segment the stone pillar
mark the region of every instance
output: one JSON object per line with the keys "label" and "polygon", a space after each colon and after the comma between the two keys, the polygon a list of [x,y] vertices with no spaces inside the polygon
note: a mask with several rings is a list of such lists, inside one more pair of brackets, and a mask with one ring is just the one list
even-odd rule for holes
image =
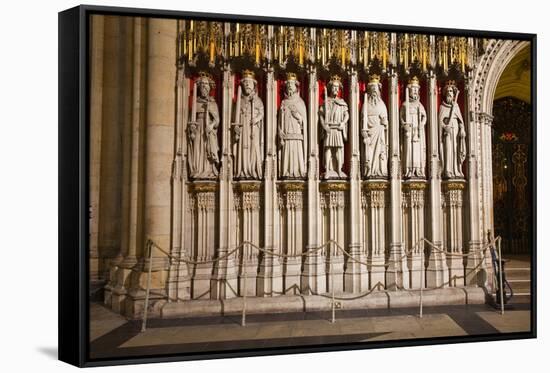
{"label": "stone pillar", "polygon": [[451,180],[443,182],[444,196],[444,217],[443,221],[445,225],[446,236],[445,245],[446,250],[458,256],[447,255],[446,261],[448,268],[449,286],[462,286],[465,284],[463,258],[457,255],[463,254],[463,234],[462,223],[463,215],[462,210],[463,190],[465,186],[465,182],[460,180]]}
{"label": "stone pillar", "polygon": [[[431,70],[428,74],[428,110],[429,142],[428,146],[429,172],[429,218],[430,222],[429,229],[429,238],[432,243],[441,250],[442,247],[442,213],[441,208],[442,204],[441,197],[441,164],[439,154],[439,129],[437,99],[438,91],[437,93],[436,74]],[[426,260],[427,267],[426,272],[426,283],[428,287],[437,287],[448,281],[448,277],[445,254],[428,248]]]}
{"label": "stone pillar", "polygon": [[[185,66],[183,65],[178,68],[177,84],[176,143],[176,151],[172,166],[172,241],[171,254],[178,258],[189,258],[191,254],[194,230],[186,230],[187,225],[193,225],[194,221],[186,214],[193,207],[188,203],[190,199],[188,192],[187,173],[187,140],[186,131],[189,114],[189,95],[190,79],[185,76]],[[191,286],[187,263],[175,260],[170,263],[168,279],[168,301],[178,301],[189,298],[191,293]]]}
{"label": "stone pillar", "polygon": [[[465,126],[467,129],[467,158],[468,166],[467,181],[468,189],[467,193],[468,227],[469,236],[468,247],[469,252],[478,250],[482,247],[481,222],[480,208],[481,198],[480,182],[481,172],[480,168],[481,164],[480,145],[478,141],[480,134],[480,119],[474,111],[475,105],[475,92],[472,92],[473,81],[470,73],[466,78],[464,83],[466,92],[465,111]],[[477,285],[487,280],[480,278],[478,282],[477,270],[480,260],[482,260],[481,254],[467,256],[466,271],[466,285]]]}
{"label": "stone pillar", "polygon": [[[317,78],[317,72],[315,67],[311,67],[308,73],[308,101],[307,105],[308,109],[308,132],[310,148],[308,154],[307,207],[307,250],[314,249],[321,245],[321,223],[322,219],[320,203],[319,182],[319,153],[318,130],[318,117],[319,103],[318,101],[319,89]],[[302,292],[307,293],[307,292],[322,293],[326,291],[325,266],[324,257],[319,250],[314,253],[304,257],[304,262],[301,283]]]}
{"label": "stone pillar", "polygon": [[[341,249],[346,247],[346,224],[345,219],[346,197],[346,192],[349,184],[345,181],[338,181],[334,180],[324,182],[319,185],[320,191],[320,203],[321,211],[323,215],[322,234],[324,242],[335,241]],[[332,244],[326,247],[324,251],[326,259],[326,271],[327,291],[331,292],[334,285],[335,292],[343,292],[344,256],[343,252],[339,248]]]}
{"label": "stone pillar", "polygon": [[[389,73],[390,99],[389,105],[390,143],[390,210],[391,232],[388,263],[386,271],[386,288],[393,290],[403,286],[403,279],[408,277],[406,265],[402,259],[403,251],[402,224],[401,207],[402,203],[401,186],[400,141],[399,135],[400,131],[399,116],[399,103],[398,74],[394,70]],[[395,39],[395,34],[392,34],[392,40]]]}
{"label": "stone pillar", "polygon": [[403,198],[404,220],[406,235],[406,250],[412,252],[408,255],[407,262],[409,270],[409,276],[404,282],[406,287],[411,288],[419,288],[425,285],[420,283],[422,276],[421,272],[425,270],[422,266],[422,257],[425,245],[421,239],[425,237],[425,207],[425,196],[426,182],[422,180],[407,180],[403,186]]}
{"label": "stone pillar", "polygon": [[[277,113],[277,83],[275,80],[273,67],[269,66],[267,73],[267,83],[266,85],[267,93],[265,121],[266,125],[266,148],[265,169],[264,192],[264,249],[272,251],[279,252],[279,247],[276,243],[277,232],[276,231],[276,225],[278,217],[276,184],[277,174],[277,154],[276,147]],[[279,257],[275,257],[270,254],[260,254],[259,272],[257,278],[257,295],[262,296],[275,295],[282,292],[281,261]],[[273,37],[273,26],[268,26],[268,37]]]}
{"label": "stone pillar", "polygon": [[150,239],[166,251],[170,250],[171,177],[172,173],[171,165],[174,158],[175,107],[176,63],[176,57],[177,21],[150,18],[148,22],[147,51],[147,82],[145,144],[144,199],[144,237],[140,245],[143,266],[138,266],[141,272],[137,272],[136,285],[131,294],[134,301],[127,310],[127,315],[137,315],[142,311],[148,268],[152,266],[153,275],[151,284],[152,294],[150,298],[153,302],[160,298],[164,299],[168,265],[169,261],[166,255],[153,248],[153,261],[150,262],[145,251],[145,241]]}
{"label": "stone pillar", "polygon": [[[119,95],[115,102],[117,116],[114,123],[110,124],[120,128],[119,137],[114,145],[117,149],[104,153],[105,155],[116,152],[120,158],[120,163],[114,166],[120,184],[116,186],[119,201],[120,227],[119,238],[120,246],[117,256],[112,262],[115,266],[111,267],[111,307],[118,312],[124,309],[126,302],[128,278],[131,274],[133,266],[137,263],[136,254],[136,242],[130,243],[131,235],[130,228],[131,220],[137,212],[137,207],[135,202],[136,194],[131,195],[131,186],[140,173],[132,171],[138,160],[133,158],[133,130],[140,131],[141,119],[139,115],[139,103],[134,102],[139,99],[139,89],[140,83],[138,71],[140,71],[140,45],[135,45],[134,32],[137,27],[138,34],[141,29],[135,25],[135,20],[131,18],[119,19],[119,29],[118,42],[116,47],[120,53],[115,81],[118,86]],[[134,113],[134,105],[138,105],[137,113]],[[135,144],[137,148],[139,153],[139,144]]]}
{"label": "stone pillar", "polygon": [[[488,243],[487,237],[490,231],[494,237],[493,183],[492,160],[492,134],[493,116],[488,113],[482,113],[480,119],[481,129],[481,138],[483,162],[481,167],[483,171],[483,180],[481,186],[483,192],[482,206],[483,204],[483,223],[480,234],[482,246]],[[478,272],[483,270],[488,272],[487,279],[491,278],[492,270],[492,264],[488,250],[487,252],[486,261],[478,268]],[[480,276],[478,283],[481,284],[484,280]],[[482,260],[482,253],[479,253],[479,260]]]}
{"label": "stone pillar", "polygon": [[91,31],[92,35],[91,42],[91,71],[90,82],[91,86],[90,107],[90,217],[90,293],[93,295],[96,289],[104,283],[105,279],[100,272],[99,241],[99,228],[100,188],[102,129],[103,84],[104,39],[104,16],[100,15],[91,16]]}
{"label": "stone pillar", "polygon": [[[101,121],[100,155],[100,167],[94,169],[99,172],[99,198],[101,205],[96,214],[97,227],[90,227],[97,230],[97,247],[100,260],[98,264],[100,276],[105,276],[108,280],[104,288],[105,292],[104,303],[119,312],[125,299],[126,289],[120,289],[120,282],[117,276],[118,264],[123,260],[120,243],[121,235],[121,190],[122,182],[120,165],[122,164],[122,147],[118,140],[122,138],[122,132],[124,125],[124,108],[119,99],[125,95],[123,82],[121,77],[124,73],[124,66],[122,53],[127,50],[126,35],[122,20],[118,17],[104,17],[103,66],[111,67],[103,70],[102,107],[101,118],[94,117]],[[113,295],[118,299],[113,300]]]}
{"label": "stone pillar", "polygon": [[[233,170],[231,147],[230,139],[231,135],[230,125],[231,125],[232,110],[234,91],[234,77],[231,71],[229,64],[225,64],[223,70],[223,96],[221,121],[222,125],[222,156],[219,177],[219,247],[217,255],[219,257],[223,256],[236,247],[237,242],[236,221],[236,217],[232,186]],[[236,297],[237,281],[237,274],[235,266],[235,254],[226,259],[215,263],[213,277],[211,283],[211,299],[222,299]],[[225,29],[229,27],[229,23],[225,23]]]}
{"label": "stone pillar", "polygon": [[[349,233],[350,241],[347,249],[349,254],[354,258],[364,262],[365,258],[361,249],[360,232],[361,195],[360,164],[359,119],[359,92],[358,75],[356,70],[352,69],[350,76],[350,90],[349,94],[350,100],[349,104],[350,116],[349,122],[350,126],[351,159],[350,170],[349,223]],[[346,259],[344,282],[344,290],[347,292],[357,293],[367,289],[368,285],[365,266],[347,258]],[[356,31],[352,31],[354,38]]]}
{"label": "stone pillar", "polygon": [[383,289],[385,285],[385,265],[386,232],[387,228],[386,223],[386,205],[389,183],[386,181],[376,181],[372,180],[363,182],[364,213],[365,235],[364,245],[366,246],[368,269],[368,288],[373,289],[380,283]]}

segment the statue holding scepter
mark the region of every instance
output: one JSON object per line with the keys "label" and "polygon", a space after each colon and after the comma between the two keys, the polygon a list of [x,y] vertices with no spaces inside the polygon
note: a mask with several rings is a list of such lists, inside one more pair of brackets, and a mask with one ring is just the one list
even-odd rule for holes
{"label": "statue holding scepter", "polygon": [[466,143],[465,141],[466,135],[464,123],[458,103],[458,96],[459,92],[454,81],[448,81],[443,90],[444,100],[441,104],[439,110],[439,124],[440,150],[443,169],[443,177],[448,179],[455,178],[463,178],[462,166],[466,157]]}
{"label": "statue holding scepter", "polygon": [[403,131],[402,150],[402,157],[404,164],[404,174],[405,178],[425,178],[426,154],[426,146],[425,127],[427,119],[427,115],[424,107],[420,101],[420,97],[419,93],[420,87],[418,78],[414,77],[410,79],[405,92],[405,100],[401,107],[400,116],[401,127]]}
{"label": "statue holding scepter", "polygon": [[210,74],[201,71],[194,83],[191,117],[187,125],[188,137],[187,148],[189,172],[190,179],[215,179],[218,175],[219,154],[218,135],[218,128],[220,120],[218,107],[214,97],[210,96],[210,92],[216,86]]}
{"label": "statue holding scepter", "polygon": [[257,82],[252,71],[246,70],[243,73],[238,90],[236,108],[234,116],[234,121],[232,125],[233,131],[234,176],[238,179],[261,179],[263,175],[264,119],[264,106],[262,100],[258,97],[257,90]]}
{"label": "statue holding scepter", "polygon": [[344,162],[344,143],[347,139],[348,133],[347,134],[349,115],[348,106],[346,102],[338,96],[342,86],[341,78],[335,74],[328,83],[325,93],[325,101],[319,111],[319,121],[322,128],[321,138],[323,139],[324,157],[325,172],[324,179],[345,178],[346,174],[342,170]]}

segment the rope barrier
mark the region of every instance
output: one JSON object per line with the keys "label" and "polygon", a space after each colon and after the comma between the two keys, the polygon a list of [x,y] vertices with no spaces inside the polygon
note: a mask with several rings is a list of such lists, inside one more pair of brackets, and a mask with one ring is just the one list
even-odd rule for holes
{"label": "rope barrier", "polygon": [[[386,268],[391,262],[400,262],[416,250],[420,244],[425,243],[433,250],[448,256],[460,257],[465,258],[471,255],[483,252],[482,258],[485,258],[487,248],[492,247],[498,248],[499,254],[500,289],[502,294],[502,264],[500,256],[500,236],[491,240],[481,248],[472,250],[467,253],[463,254],[441,249],[426,238],[421,238],[409,249],[397,259],[387,259],[384,264],[375,264],[359,260],[346,251],[337,241],[329,240],[318,247],[308,248],[305,252],[294,254],[288,254],[280,253],[260,247],[249,241],[243,241],[232,250],[216,258],[200,261],[192,260],[174,256],[150,239],[146,240],[146,246],[149,256],[149,263],[147,285],[141,332],[145,331],[147,319],[150,290],[153,253],[153,247],[165,255],[170,259],[190,265],[197,265],[215,263],[227,259],[239,250],[248,245],[262,253],[285,259],[303,257],[308,257],[331,245],[335,246],[337,250],[330,257],[341,251],[345,257],[354,262],[371,268],[382,267]],[[420,289],[407,289],[394,283],[398,290],[415,291],[420,291],[420,309],[419,316],[423,317],[423,292],[440,289],[454,282],[458,279],[465,278],[475,271],[485,262],[482,260],[464,276],[454,276],[443,284],[430,288],[424,288],[424,250],[420,251],[421,268]],[[334,274],[331,263],[331,307],[332,315],[331,322],[335,323],[335,314],[336,300],[351,300],[370,295],[374,289],[385,286],[380,282],[376,283],[366,294],[349,298],[339,298],[335,297]],[[241,322],[242,327],[246,325],[246,284],[248,279],[246,265],[243,264],[243,302]],[[504,314],[503,297],[501,293],[501,314]],[[325,296],[321,294],[315,294],[310,290],[311,294]]]}

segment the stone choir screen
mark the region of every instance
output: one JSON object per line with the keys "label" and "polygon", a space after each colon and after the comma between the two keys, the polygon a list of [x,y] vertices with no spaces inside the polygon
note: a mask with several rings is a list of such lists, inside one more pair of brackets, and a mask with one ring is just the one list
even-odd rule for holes
{"label": "stone choir screen", "polygon": [[[90,357],[106,358],[352,343],[463,336],[496,335],[531,331],[530,276],[532,245],[531,209],[532,203],[531,41],[522,39],[504,39],[426,31],[410,32],[279,23],[253,23],[185,18],[178,19],[95,14],[89,17],[90,95]],[[511,260],[502,268],[502,257]]]}

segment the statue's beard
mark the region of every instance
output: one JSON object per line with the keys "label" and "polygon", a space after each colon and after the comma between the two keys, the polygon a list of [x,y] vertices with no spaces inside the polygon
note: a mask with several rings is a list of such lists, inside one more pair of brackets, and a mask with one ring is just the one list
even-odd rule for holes
{"label": "statue's beard", "polygon": [[378,103],[381,98],[377,95],[369,95],[368,98],[368,102],[373,105],[379,104]]}

